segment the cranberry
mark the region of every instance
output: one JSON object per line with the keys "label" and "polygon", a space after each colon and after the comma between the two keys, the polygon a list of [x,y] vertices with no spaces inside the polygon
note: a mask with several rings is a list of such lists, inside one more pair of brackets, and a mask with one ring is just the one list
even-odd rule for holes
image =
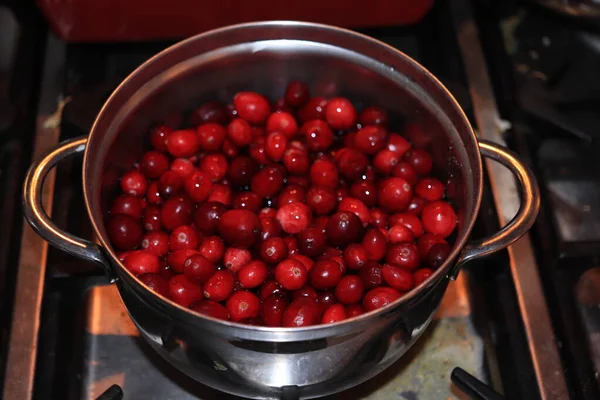
{"label": "cranberry", "polygon": [[359,276],[353,275],[347,275],[341,279],[335,289],[335,295],[337,299],[340,303],[346,304],[350,304],[357,303],[362,299],[364,293],[365,287],[362,281]]}
{"label": "cranberry", "polygon": [[244,248],[249,247],[255,242],[259,235],[259,221],[255,214],[246,210],[229,210],[222,214],[217,224],[217,229],[220,236],[230,245]]}
{"label": "cranberry", "polygon": [[154,273],[146,273],[139,276],[140,281],[145,285],[151,290],[156,293],[162,296],[167,297],[169,296],[169,285],[167,281],[161,275]]}
{"label": "cranberry", "polygon": [[304,83],[296,81],[292,81],[294,82],[289,83],[286,89],[285,94],[285,103],[289,106],[295,108],[299,108],[305,105],[309,100],[310,95],[308,86]]}
{"label": "cranberry", "polygon": [[205,151],[211,152],[218,151],[221,147],[225,139],[226,135],[226,131],[220,124],[216,123],[205,123],[197,127],[196,132],[199,138],[200,148]]}
{"label": "cranberry", "polygon": [[278,132],[284,136],[284,138],[291,140],[298,132],[298,126],[296,121],[293,115],[287,112],[283,112],[279,111],[271,114],[268,119],[266,125],[266,129],[267,133]]}
{"label": "cranberry", "polygon": [[239,156],[232,160],[228,170],[228,177],[234,185],[242,186],[249,185],[251,181],[252,176],[254,176],[259,169],[259,166],[255,160],[249,157],[245,156]]}
{"label": "cranberry", "polygon": [[211,235],[216,234],[218,222],[223,213],[227,211],[226,207],[222,204],[217,202],[206,202],[198,207],[194,215],[194,222],[197,229],[204,235]]}
{"label": "cranberry", "polygon": [[296,185],[301,187],[305,190],[309,188],[310,184],[309,180],[307,177],[301,176],[289,176],[288,179],[288,184],[292,185]]}
{"label": "cranberry", "polygon": [[265,298],[262,303],[261,310],[261,317],[264,325],[271,327],[279,327],[281,326],[284,313],[288,306],[288,301],[286,301],[284,297],[274,294]]}
{"label": "cranberry", "polygon": [[282,238],[278,237],[272,237],[262,242],[260,249],[260,255],[263,261],[270,264],[276,264],[282,261],[287,258],[288,254],[288,248],[285,242]]}
{"label": "cranberry", "polygon": [[139,250],[133,252],[126,257],[124,263],[126,268],[137,276],[137,275],[149,273],[158,273],[160,270],[160,266],[158,257],[154,254],[148,251],[143,250]]}
{"label": "cranberry", "polygon": [[249,150],[249,154],[257,163],[261,164],[265,164],[269,163],[269,159],[265,151],[265,137],[257,137],[252,143]]}
{"label": "cranberry", "polygon": [[405,292],[410,290],[414,287],[413,282],[413,277],[410,272],[398,267],[391,265],[387,264],[382,267],[382,275],[385,282],[391,287],[401,292]]}
{"label": "cranberry", "polygon": [[321,319],[322,324],[334,323],[342,321],[347,318],[346,311],[342,304],[335,304],[330,306],[325,310]]}
{"label": "cranberry", "polygon": [[318,152],[326,151],[334,143],[334,135],[329,125],[325,122],[319,119],[315,119],[306,122],[302,127],[301,131],[305,138],[309,151]]}
{"label": "cranberry", "polygon": [[213,263],[203,256],[198,254],[194,254],[185,261],[183,268],[183,273],[186,277],[190,281],[200,285],[205,283],[216,271],[217,269],[214,263]]}
{"label": "cranberry", "polygon": [[256,288],[257,287],[264,283],[268,275],[268,271],[267,267],[265,263],[259,260],[252,260],[241,268],[238,272],[238,279],[242,286],[248,289]]}
{"label": "cranberry", "polygon": [[151,131],[150,136],[150,141],[153,148],[158,151],[163,152],[167,152],[166,142],[166,138],[172,133],[172,129],[166,126],[162,125],[156,127]]}
{"label": "cranberry", "polygon": [[386,255],[386,259],[387,263],[397,266],[410,271],[416,270],[421,264],[421,257],[417,246],[412,243],[402,242],[404,243],[398,243],[390,247]]}
{"label": "cranberry", "polygon": [[332,98],[327,104],[325,108],[325,118],[327,122],[332,128],[340,130],[346,130],[351,128],[356,124],[357,118],[357,114],[353,104],[347,98]]}
{"label": "cranberry", "polygon": [[169,297],[176,303],[184,307],[189,307],[193,303],[203,298],[203,292],[201,286],[195,284],[187,279],[183,274],[172,276],[169,282]]}
{"label": "cranberry", "polygon": [[190,226],[182,225],[172,230],[169,241],[171,250],[176,250],[180,249],[189,248],[194,249],[198,247],[199,243],[199,238],[198,234],[195,229]]}
{"label": "cranberry", "polygon": [[298,112],[299,121],[304,122],[314,119],[325,119],[325,109],[328,102],[327,98],[321,97],[315,97],[310,99],[306,105]]}
{"label": "cranberry", "polygon": [[383,283],[383,279],[382,275],[381,266],[374,262],[370,262],[364,267],[359,271],[359,276],[365,287],[365,288],[369,289],[381,286]]}
{"label": "cranberry", "polygon": [[416,287],[420,285],[424,282],[433,274],[433,270],[432,270],[428,268],[421,268],[413,273],[413,279],[415,288]]}
{"label": "cranberry", "polygon": [[235,283],[234,275],[229,270],[225,269],[216,271],[209,279],[204,286],[204,297],[212,300],[218,302],[226,300],[230,296],[233,291]]}
{"label": "cranberry", "polygon": [[224,155],[229,159],[233,159],[239,156],[240,152],[240,151],[230,140],[226,138],[223,143],[221,150]]}
{"label": "cranberry", "polygon": [[358,118],[361,125],[365,126],[370,125],[380,125],[386,127],[389,121],[389,118],[386,111],[378,107],[372,106],[368,107],[361,112]]}
{"label": "cranberry", "polygon": [[248,291],[238,291],[231,295],[230,299],[227,299],[226,306],[232,321],[240,321],[244,319],[258,317],[260,310],[260,300],[256,295]]}
{"label": "cranberry", "polygon": [[381,259],[385,256],[387,249],[387,240],[384,234],[377,228],[369,228],[364,235],[362,239],[362,243],[367,253],[369,261],[377,261]]}
{"label": "cranberry", "polygon": [[[275,218],[269,217],[259,217],[260,227],[260,237],[261,241],[265,241],[270,238],[277,237],[281,234],[281,227],[279,223]],[[276,210],[272,209],[274,212]]]}
{"label": "cranberry", "polygon": [[411,201],[406,210],[407,213],[417,216],[421,216],[422,210],[426,203],[422,198],[415,196]]}
{"label": "cranberry", "polygon": [[297,202],[304,202],[305,196],[305,190],[301,186],[295,185],[290,184],[284,188],[281,192],[278,197],[278,201],[277,202],[279,207],[289,204]]}
{"label": "cranberry", "polygon": [[200,140],[195,131],[190,129],[185,130],[181,130],[173,131],[166,139],[166,144],[167,150],[173,157],[190,157],[200,150]]}
{"label": "cranberry", "polygon": [[354,147],[358,150],[366,154],[374,154],[385,147],[387,138],[387,130],[380,126],[372,125],[370,126],[366,126],[358,131],[354,140]]}
{"label": "cranberry", "polygon": [[165,202],[161,209],[161,216],[160,216],[162,224],[165,229],[170,231],[179,226],[184,225],[189,225],[192,221],[192,215],[194,208],[193,202],[183,197],[172,197]]}
{"label": "cranberry", "polygon": [[392,244],[403,242],[411,242],[415,240],[414,235],[410,229],[404,225],[398,224],[390,228],[388,235],[388,241]]}
{"label": "cranberry", "polygon": [[428,252],[426,258],[427,263],[431,268],[436,269],[441,266],[448,257],[450,253],[451,249],[450,245],[446,243],[439,243],[433,245]]}
{"label": "cranberry", "polygon": [[310,281],[313,287],[322,290],[335,287],[340,281],[342,277],[342,271],[339,264],[335,261],[331,260],[322,260],[315,263],[309,274]]}
{"label": "cranberry", "polygon": [[295,300],[302,297],[308,297],[317,301],[318,301],[318,294],[314,288],[308,285],[306,285],[301,288],[297,290],[293,293],[292,299]]}
{"label": "cranberry", "polygon": [[131,216],[122,214],[118,214],[110,218],[107,223],[106,230],[111,243],[119,250],[130,250],[135,248],[140,244],[143,235],[143,231],[139,221]]}
{"label": "cranberry", "polygon": [[307,256],[312,257],[316,257],[322,254],[325,249],[327,245],[327,240],[323,230],[315,227],[310,227],[298,233],[298,244],[300,252]]}
{"label": "cranberry", "polygon": [[273,197],[282,189],[284,182],[284,175],[277,167],[266,167],[259,171],[251,180],[251,190],[261,197]]}
{"label": "cranberry", "polygon": [[398,157],[402,157],[411,147],[411,144],[403,137],[397,134],[393,133],[388,136],[387,150],[394,152]]}
{"label": "cranberry", "polygon": [[356,136],[356,132],[347,132],[349,133],[345,133],[342,137],[343,146],[347,147],[348,148],[354,148],[354,141]]}
{"label": "cranberry", "polygon": [[112,215],[121,214],[128,215],[132,217],[137,219],[141,218],[142,212],[142,204],[141,199],[135,196],[127,194],[122,194],[115,199],[112,205],[110,212]]}
{"label": "cranberry", "polygon": [[337,300],[335,296],[334,290],[327,290],[323,291],[320,291],[317,296],[317,301],[320,308],[321,312],[323,312],[329,307],[337,303]]}
{"label": "cranberry", "polygon": [[307,273],[306,269],[302,263],[296,259],[288,258],[277,265],[275,269],[275,279],[281,286],[287,290],[298,290],[307,282]]}
{"label": "cranberry", "polygon": [[200,246],[198,250],[199,253],[210,261],[214,263],[218,263],[223,257],[225,250],[225,245],[220,237],[216,236],[211,236],[205,238]]}
{"label": "cranberry", "polygon": [[232,192],[230,187],[223,184],[214,184],[211,192],[207,200],[209,202],[217,202],[229,207],[231,203],[231,192]]}
{"label": "cranberry", "polygon": [[302,203],[291,203],[285,205],[278,209],[276,217],[282,228],[287,234],[295,234],[300,232],[307,228],[311,220],[311,211],[309,207]]}
{"label": "cranberry", "polygon": [[191,113],[189,120],[192,125],[209,124],[209,123],[222,124],[226,123],[229,118],[228,116],[226,107],[222,103],[218,101],[210,101],[203,104]]}
{"label": "cranberry", "polygon": [[383,149],[376,153],[373,159],[373,165],[376,171],[383,175],[387,176],[391,175],[394,168],[398,163],[401,157],[396,153],[387,149]]}
{"label": "cranberry", "polygon": [[393,177],[385,179],[379,186],[377,195],[378,199],[378,203],[380,207],[389,212],[397,212],[405,210],[413,196],[413,188],[402,178]]}
{"label": "cranberry", "polygon": [[142,197],[141,196],[145,195],[148,187],[148,182],[146,178],[143,174],[136,170],[132,170],[123,175],[120,183],[123,193],[129,194]]}
{"label": "cranberry", "polygon": [[361,201],[368,207],[374,207],[377,202],[377,189],[374,183],[367,181],[359,181],[354,183],[351,187],[350,192],[351,196]]}
{"label": "cranberry", "polygon": [[223,265],[228,269],[233,272],[237,272],[244,266],[252,260],[252,256],[249,250],[233,247],[228,247],[225,251],[223,258]]}
{"label": "cranberry", "polygon": [[319,159],[314,161],[310,169],[310,177],[313,184],[314,185],[330,188],[336,188],[339,183],[338,171],[336,166],[330,161],[322,159]]}
{"label": "cranberry", "polygon": [[158,178],[164,172],[169,168],[169,159],[163,154],[159,152],[155,151],[149,151],[144,154],[141,159],[140,164],[140,169],[147,177],[152,178]]}
{"label": "cranberry", "polygon": [[412,165],[418,174],[422,176],[430,174],[433,166],[433,162],[431,157],[429,153],[423,149],[418,148],[414,148],[405,153],[404,157],[407,162]]}
{"label": "cranberry", "polygon": [[275,102],[273,106],[273,111],[278,112],[284,112],[293,113],[294,109],[287,104],[286,105],[285,98],[280,98],[275,101]]}
{"label": "cranberry", "polygon": [[418,181],[418,175],[416,169],[409,163],[404,161],[400,161],[392,170],[392,176],[404,179],[407,182],[411,185],[415,185]]}
{"label": "cranberry", "polygon": [[249,146],[252,141],[252,129],[250,125],[246,120],[241,118],[238,118],[233,120],[228,124],[227,129],[227,138],[235,147],[240,148],[244,147]]}
{"label": "cranberry", "polygon": [[352,304],[347,306],[346,307],[346,313],[348,318],[351,318],[359,316],[365,313],[364,307],[360,304]]}
{"label": "cranberry", "polygon": [[451,205],[444,201],[437,201],[425,205],[421,214],[421,221],[426,232],[436,234],[444,238],[448,237],[455,229],[457,221],[456,215]]}
{"label": "cranberry", "polygon": [[201,162],[199,166],[200,170],[204,172],[211,178],[213,182],[217,182],[224,178],[227,173],[228,165],[227,159],[221,154],[211,154],[204,157]]}
{"label": "cranberry", "polygon": [[153,231],[146,233],[141,243],[141,247],[151,253],[159,257],[165,256],[169,251],[169,235],[162,231]]}
{"label": "cranberry", "polygon": [[178,173],[169,170],[162,174],[158,182],[158,189],[161,197],[166,199],[170,197],[179,193],[184,184],[184,179]]}
{"label": "cranberry", "polygon": [[328,221],[325,230],[328,241],[331,245],[338,246],[344,246],[350,243],[359,241],[363,234],[364,228],[360,219],[355,214],[350,212],[340,211],[332,215]]}
{"label": "cranberry", "polygon": [[282,320],[282,327],[298,327],[314,325],[319,323],[321,314],[317,301],[308,297],[300,297],[302,298],[295,299],[288,307],[285,311]]}
{"label": "cranberry", "polygon": [[258,125],[264,123],[269,115],[270,111],[270,106],[268,100],[261,95],[255,92],[239,92],[234,96],[233,103],[240,118],[242,118],[253,124]]}
{"label": "cranberry", "polygon": [[211,177],[208,173],[196,170],[190,176],[185,179],[184,184],[184,188],[186,192],[193,201],[200,203],[206,200],[209,196],[212,190],[213,183],[212,185]]}
{"label": "cranberry", "polygon": [[318,215],[325,215],[331,213],[335,208],[337,201],[336,195],[332,190],[316,186],[312,186],[308,191],[306,195],[306,204]]}
{"label": "cranberry", "polygon": [[351,181],[354,181],[360,179],[367,169],[369,162],[367,157],[359,151],[351,148],[343,148],[336,159],[337,164],[340,172],[343,177]]}
{"label": "cranberry", "polygon": [[441,200],[444,195],[444,184],[437,179],[433,178],[423,178],[416,184],[415,191],[417,195],[426,200],[431,202]]}
{"label": "cranberry", "polygon": [[382,229],[386,229],[388,226],[388,215],[379,209],[374,208],[370,210],[370,221],[371,226]]}
{"label": "cranberry", "polygon": [[304,149],[288,148],[284,154],[283,159],[283,164],[290,174],[295,175],[301,175],[306,174],[309,170],[310,166],[310,162],[308,152]]}
{"label": "cranberry", "polygon": [[229,313],[226,307],[214,301],[210,300],[201,300],[195,302],[190,305],[190,309],[200,314],[214,318],[222,320],[229,320]]}
{"label": "cranberry", "polygon": [[362,244],[354,243],[349,245],[344,249],[343,254],[343,258],[345,263],[349,269],[356,270],[360,269],[367,264],[368,260],[368,252]]}
{"label": "cranberry", "polygon": [[268,297],[272,295],[278,295],[283,297],[284,293],[282,288],[280,284],[273,280],[268,280],[260,287],[259,294],[260,299],[263,301]]}
{"label": "cranberry", "polygon": [[311,270],[313,265],[314,265],[314,261],[310,258],[306,256],[299,254],[295,254],[290,257],[301,262],[305,267],[308,273]]}
{"label": "cranberry", "polygon": [[159,207],[153,206],[148,206],[144,209],[143,218],[142,216],[143,228],[147,231],[153,231],[162,229],[161,216],[161,211]]}
{"label": "cranberry", "polygon": [[172,252],[168,255],[167,260],[168,265],[176,272],[180,274],[183,273],[185,263],[190,257],[200,253],[194,249],[181,249]]}
{"label": "cranberry", "polygon": [[180,175],[184,179],[192,175],[195,169],[194,166],[190,160],[185,158],[178,158],[171,163],[170,170]]}
{"label": "cranberry", "polygon": [[414,215],[406,213],[396,214],[391,216],[389,222],[391,226],[399,225],[403,225],[410,229],[415,237],[421,236],[424,232],[423,227],[419,218]]}
{"label": "cranberry", "polygon": [[448,243],[441,236],[429,233],[425,233],[417,239],[417,244],[419,251],[420,256],[425,260],[431,248],[436,244],[442,243],[443,244]]}
{"label": "cranberry", "polygon": [[238,209],[244,209],[250,211],[254,213],[258,213],[261,208],[262,203],[262,199],[255,193],[247,191],[236,194],[232,202],[233,208]]}
{"label": "cranberry", "polygon": [[288,236],[283,238],[288,248],[288,252],[289,256],[292,256],[297,254],[299,250],[298,249],[298,245],[297,240],[295,236]]}
{"label": "cranberry", "polygon": [[379,287],[372,289],[366,293],[363,299],[363,305],[366,311],[372,311],[383,307],[388,305],[392,303],[396,300],[401,297],[401,293],[394,289],[390,287]]}
{"label": "cranberry", "polygon": [[158,205],[162,204],[163,200],[160,193],[158,183],[157,181],[153,181],[148,185],[148,189],[146,195],[146,201],[150,204],[154,205]]}
{"label": "cranberry", "polygon": [[275,131],[269,134],[266,139],[265,144],[265,152],[270,159],[274,161],[281,161],[284,155],[285,151],[287,147],[287,139],[285,135],[279,132]]}
{"label": "cranberry", "polygon": [[346,197],[339,203],[338,207],[338,211],[344,211],[351,212],[358,216],[365,227],[369,224],[370,220],[370,213],[368,207],[361,201],[355,198],[350,197]]}

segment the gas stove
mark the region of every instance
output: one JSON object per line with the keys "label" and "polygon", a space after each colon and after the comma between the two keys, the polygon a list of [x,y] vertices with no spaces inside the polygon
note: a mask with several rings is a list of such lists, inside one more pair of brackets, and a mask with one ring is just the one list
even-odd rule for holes
{"label": "gas stove", "polygon": [[[575,60],[556,59],[567,38],[594,43],[594,33],[571,22],[561,28],[562,37],[554,27],[563,20],[546,10],[517,2],[458,1],[437,3],[424,20],[412,26],[362,30],[410,55],[436,75],[458,99],[481,138],[510,146],[535,170],[542,190],[542,210],[533,231],[508,250],[466,266],[449,289],[432,324],[413,349],[389,369],[360,386],[328,398],[403,399],[465,398],[449,379],[453,367],[461,367],[510,399],[600,399],[600,313],[600,242],[600,165],[595,159],[600,153],[593,118],[581,117],[596,102],[596,89],[578,79]],[[95,399],[113,385],[120,385],[126,399],[216,399],[235,398],[197,384],[161,360],[142,342],[115,289],[97,267],[51,248],[18,218],[20,183],[31,160],[60,141],[86,134],[105,99],[129,72],[172,42],[68,44],[50,34],[33,7],[0,8],[0,59],[13,62],[0,65],[0,106],[0,136],[0,207],[4,220],[0,230],[0,288],[4,301],[0,309],[2,321],[3,399]],[[94,239],[83,201],[81,183],[81,159],[63,163],[47,181],[44,200],[58,225],[79,236]],[[519,200],[512,176],[500,166],[488,162],[485,195],[473,237],[488,235],[513,217]],[[587,92],[567,90],[568,84],[587,88]],[[572,54],[593,50],[583,45]],[[567,64],[575,73],[559,72]]]}

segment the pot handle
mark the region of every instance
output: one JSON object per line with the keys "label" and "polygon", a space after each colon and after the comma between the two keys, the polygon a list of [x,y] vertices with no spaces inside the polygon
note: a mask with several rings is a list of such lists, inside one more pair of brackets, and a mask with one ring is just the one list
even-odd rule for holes
{"label": "pot handle", "polygon": [[28,172],[24,183],[23,200],[24,216],[33,229],[43,238],[55,247],[80,258],[92,261],[108,270],[109,264],[104,251],[99,245],[77,237],[57,227],[43,208],[42,198],[43,194],[43,184],[48,173],[61,161],[70,156],[83,153],[86,148],[87,136],[81,136],[60,143],[53,149],[44,154],[39,160],[33,163]]}
{"label": "pot handle", "polygon": [[536,179],[532,171],[519,160],[516,154],[504,147],[488,141],[480,140],[479,146],[482,156],[490,158],[504,165],[515,175],[521,188],[521,204],[519,210],[510,222],[498,232],[489,237],[472,241],[464,247],[450,277],[455,278],[462,265],[474,259],[485,256],[508,247],[528,232],[537,218],[540,206],[540,194]]}

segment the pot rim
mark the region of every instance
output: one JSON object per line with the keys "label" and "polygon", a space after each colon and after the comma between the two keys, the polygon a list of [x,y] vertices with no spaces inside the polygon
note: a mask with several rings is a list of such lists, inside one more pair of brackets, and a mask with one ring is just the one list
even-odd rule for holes
{"label": "pot rim", "polygon": [[[449,278],[448,273],[465,245],[472,230],[479,211],[482,199],[483,176],[482,157],[479,151],[473,152],[477,158],[470,160],[481,172],[476,176],[471,175],[471,179],[477,180],[473,186],[480,189],[474,191],[473,214],[465,217],[463,227],[465,233],[460,241],[453,243],[451,252],[441,266],[421,285],[411,290],[395,301],[383,307],[346,320],[334,323],[291,328],[254,326],[218,319],[204,315],[182,306],[148,288],[131,272],[119,260],[109,241],[101,233],[98,223],[93,217],[87,183],[89,179],[86,166],[93,160],[89,146],[85,147],[82,176],[85,204],[94,232],[113,263],[145,293],[161,301],[165,306],[174,308],[196,319],[201,319],[212,324],[216,329],[231,328],[247,332],[257,332],[282,334],[321,333],[343,326],[349,330],[356,326],[369,324],[378,317],[390,313],[395,309],[413,301],[445,278]],[[231,25],[202,33],[180,41],[156,54],[140,65],[121,82],[104,103],[91,128],[89,137],[91,138],[110,103],[120,91],[126,85],[142,70],[160,58],[192,42],[233,30],[270,26],[271,27],[305,27],[339,32],[387,50],[414,66],[442,92],[466,127],[473,143],[477,144],[477,139],[472,127],[461,106],[445,86],[430,72],[418,62],[401,51],[383,42],[363,34],[347,29],[325,24],[286,20],[279,21],[261,21]],[[321,334],[317,337],[325,336]]]}

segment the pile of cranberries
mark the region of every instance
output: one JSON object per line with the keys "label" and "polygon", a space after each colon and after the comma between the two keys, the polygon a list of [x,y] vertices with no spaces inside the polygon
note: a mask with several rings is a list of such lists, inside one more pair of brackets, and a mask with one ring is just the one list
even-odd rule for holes
{"label": "pile of cranberries", "polygon": [[[402,135],[390,130],[387,111],[373,106],[359,112],[347,98],[310,97],[307,85],[300,82],[289,83],[284,97],[272,104],[258,92],[238,92],[228,106],[215,101],[203,104],[189,116],[190,128],[176,130],[159,125],[148,134],[151,147],[120,180],[121,192],[112,204],[106,226],[109,237],[124,265],[150,289],[193,311],[220,319],[256,325],[294,327],[337,322],[383,307],[425,281],[451,252],[446,239],[454,232],[457,223],[454,209],[445,199],[445,184],[431,176],[432,159],[426,150],[414,147]],[[420,129],[410,124],[403,129]]]}

